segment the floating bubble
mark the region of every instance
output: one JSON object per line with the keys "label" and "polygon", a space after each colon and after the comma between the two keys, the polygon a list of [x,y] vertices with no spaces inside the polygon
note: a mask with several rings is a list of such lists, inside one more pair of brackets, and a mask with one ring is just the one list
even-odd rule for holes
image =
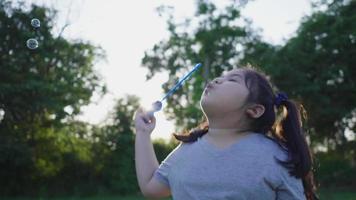
{"label": "floating bubble", "polygon": [[40,26],[40,20],[35,18],[31,20],[31,25],[36,28],[39,28]]}
{"label": "floating bubble", "polygon": [[0,108],[0,123],[3,119],[5,114],[5,111],[4,110]]}
{"label": "floating bubble", "polygon": [[34,49],[38,48],[39,45],[37,40],[32,38],[30,39],[28,39],[26,43],[26,44],[28,48],[33,50]]}

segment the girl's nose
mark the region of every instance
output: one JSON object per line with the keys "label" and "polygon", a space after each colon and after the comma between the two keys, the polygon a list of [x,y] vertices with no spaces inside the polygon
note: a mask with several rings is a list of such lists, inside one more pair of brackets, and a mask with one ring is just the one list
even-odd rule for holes
{"label": "girl's nose", "polygon": [[220,77],[216,78],[212,81],[216,84],[220,84],[222,81]]}

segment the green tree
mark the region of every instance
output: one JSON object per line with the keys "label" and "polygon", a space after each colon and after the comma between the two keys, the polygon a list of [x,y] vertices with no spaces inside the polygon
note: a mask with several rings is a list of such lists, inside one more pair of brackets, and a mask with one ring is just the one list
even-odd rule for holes
{"label": "green tree", "polygon": [[[60,132],[60,130],[68,125],[71,118],[80,113],[80,107],[89,104],[90,98],[95,91],[102,96],[106,91],[105,85],[101,82],[99,74],[94,70],[93,65],[98,61],[104,58],[105,54],[101,48],[92,45],[88,42],[78,40],[70,41],[60,35],[55,36],[52,30],[56,19],[56,11],[33,5],[26,9],[20,5],[16,6],[9,1],[0,0],[0,110],[3,116],[0,125],[0,165],[1,169],[0,180],[2,186],[0,190],[0,194],[14,194],[25,193],[26,189],[35,193],[37,191],[31,189],[45,178],[54,177],[60,170],[63,165],[63,153],[67,151],[62,141],[72,141],[72,145],[78,145],[78,152],[85,151],[86,145],[74,142],[68,133]],[[30,38],[36,38],[39,43],[38,49],[30,49],[26,47],[26,41]],[[41,22],[40,28],[34,28],[31,24],[32,18],[38,18]],[[86,155],[79,152],[76,156]]]}
{"label": "green tree", "polygon": [[139,191],[135,170],[134,149],[134,127],[132,119],[135,111],[139,108],[139,98],[133,95],[126,95],[128,96],[116,100],[116,104],[113,110],[108,117],[108,123],[103,129],[104,134],[103,143],[106,143],[110,147],[111,153],[105,158],[104,163],[103,175],[107,185],[110,189],[110,191],[119,194],[130,194]]}

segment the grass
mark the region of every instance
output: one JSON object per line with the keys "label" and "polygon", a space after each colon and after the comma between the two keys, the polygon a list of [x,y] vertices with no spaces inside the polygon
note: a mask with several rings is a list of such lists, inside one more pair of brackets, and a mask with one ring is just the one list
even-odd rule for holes
{"label": "grass", "polygon": [[[48,198],[41,197],[37,198],[19,197],[0,198],[3,200],[50,200],[48,199],[53,200],[148,200],[148,198],[145,198],[142,196],[137,195],[133,196],[110,196],[100,195],[102,196],[84,197],[66,197]],[[160,200],[172,200],[172,198],[163,198]]]}
{"label": "grass", "polygon": [[321,189],[320,192],[320,196],[319,196],[321,200],[356,200],[356,190],[350,191],[352,190],[343,190],[337,189],[339,190],[331,189]]}
{"label": "grass", "polygon": [[[48,198],[27,198],[23,197],[19,198],[4,198],[4,200],[45,200],[49,199],[54,200],[146,200],[149,198],[145,198],[139,195],[133,196],[110,196],[100,195],[102,196],[86,197],[78,197]],[[321,200],[356,200],[356,191],[344,190],[326,189],[321,189],[318,193],[321,195],[319,196]],[[172,200],[172,198],[165,198],[161,200]]]}

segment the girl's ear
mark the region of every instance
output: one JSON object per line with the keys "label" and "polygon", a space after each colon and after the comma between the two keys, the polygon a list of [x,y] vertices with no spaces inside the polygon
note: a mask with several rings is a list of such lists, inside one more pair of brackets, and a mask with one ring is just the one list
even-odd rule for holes
{"label": "girl's ear", "polygon": [[263,105],[259,104],[254,104],[252,105],[248,108],[246,110],[246,114],[250,117],[256,119],[262,116],[265,111],[265,107]]}

